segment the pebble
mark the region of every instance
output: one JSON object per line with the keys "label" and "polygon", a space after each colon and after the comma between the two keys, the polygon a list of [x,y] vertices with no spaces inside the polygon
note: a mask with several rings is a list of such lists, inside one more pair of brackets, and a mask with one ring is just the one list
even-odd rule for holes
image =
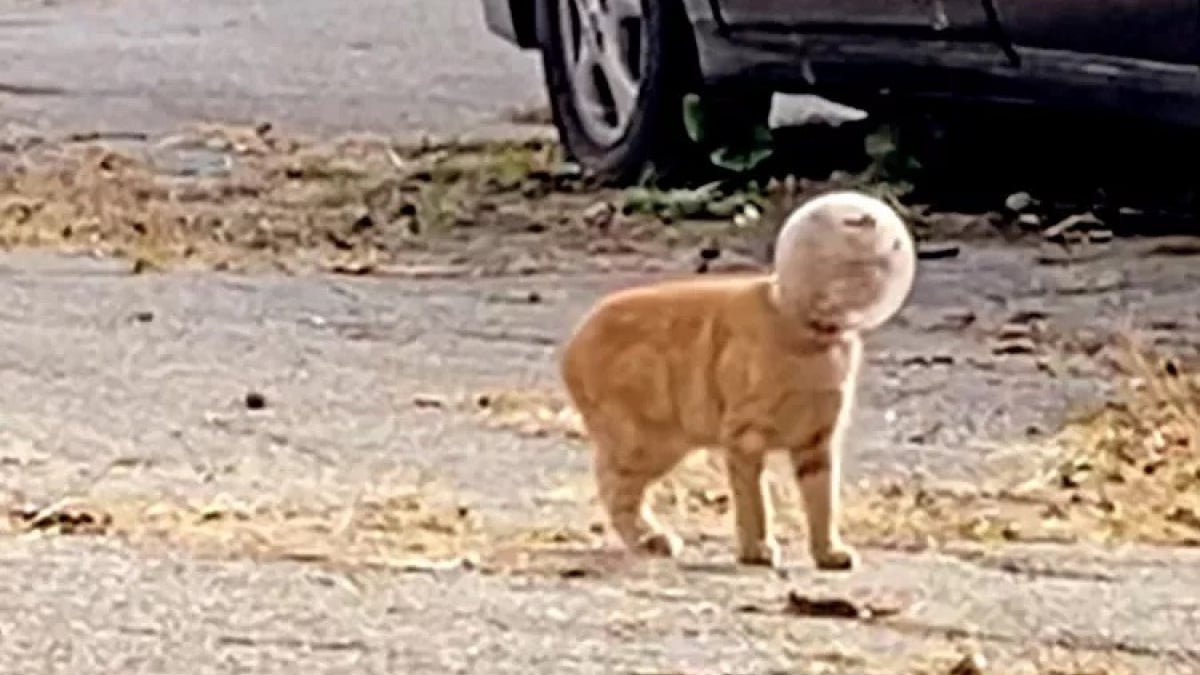
{"label": "pebble", "polygon": [[583,211],[582,216],[584,223],[593,228],[600,229],[605,229],[612,221],[616,213],[616,208],[612,203],[605,201],[601,201],[593,204],[588,207]]}
{"label": "pebble", "polygon": [[433,394],[418,394],[413,397],[412,402],[417,408],[434,409],[441,409],[446,407],[446,402],[443,397]]}
{"label": "pebble", "polygon": [[960,253],[960,246],[953,244],[925,244],[917,246],[917,259],[928,260],[949,259],[958,257]]}
{"label": "pebble", "polygon": [[1043,238],[1048,241],[1057,242],[1062,242],[1066,240],[1069,233],[1080,230],[1088,230],[1099,229],[1103,224],[1093,213],[1071,215],[1043,231]]}
{"label": "pebble", "polygon": [[980,653],[974,652],[965,655],[949,670],[948,675],[983,675],[988,666],[987,658]]}
{"label": "pebble", "polygon": [[245,395],[244,402],[246,407],[251,410],[263,410],[267,405],[265,395],[260,392],[254,391],[250,391]]}
{"label": "pebble", "polygon": [[992,352],[996,355],[1003,356],[1032,354],[1036,352],[1036,346],[1034,342],[1027,338],[1017,338],[1000,341],[994,346]]}
{"label": "pebble", "polygon": [[1005,200],[1005,208],[1011,211],[1019,213],[1023,212],[1035,205],[1035,199],[1027,192],[1017,192],[1008,196]]}
{"label": "pebble", "polygon": [[1038,215],[1031,213],[1023,213],[1018,216],[1016,223],[1023,229],[1032,230],[1040,228],[1042,225],[1042,220]]}

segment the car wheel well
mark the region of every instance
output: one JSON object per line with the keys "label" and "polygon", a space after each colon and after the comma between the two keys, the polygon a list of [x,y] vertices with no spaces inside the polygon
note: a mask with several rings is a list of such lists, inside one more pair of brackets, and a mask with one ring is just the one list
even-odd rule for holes
{"label": "car wheel well", "polygon": [[513,26],[518,47],[528,49],[541,47],[536,17],[535,3],[541,0],[508,0]]}

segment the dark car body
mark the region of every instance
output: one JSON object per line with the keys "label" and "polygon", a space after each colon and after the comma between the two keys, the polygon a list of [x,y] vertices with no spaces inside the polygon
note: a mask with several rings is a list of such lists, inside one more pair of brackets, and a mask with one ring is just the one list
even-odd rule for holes
{"label": "dark car body", "polygon": [[[847,102],[895,94],[929,98],[1015,103],[1125,113],[1194,127],[1200,119],[1200,0],[682,0],[695,40],[700,72],[706,83],[763,86],[779,92],[824,94]],[[483,0],[489,29],[523,48],[539,47],[534,0]]]}

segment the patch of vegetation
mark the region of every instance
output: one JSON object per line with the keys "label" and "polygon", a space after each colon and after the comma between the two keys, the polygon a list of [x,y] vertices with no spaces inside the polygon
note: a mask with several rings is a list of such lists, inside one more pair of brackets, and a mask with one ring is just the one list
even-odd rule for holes
{"label": "patch of vegetation", "polygon": [[773,137],[770,130],[763,121],[736,129],[718,128],[700,96],[692,92],[683,99],[683,116],[685,129],[690,140],[701,148],[708,148],[708,160],[716,167],[738,174],[745,174],[754,170],[771,158],[774,152]]}
{"label": "patch of vegetation", "polygon": [[468,507],[445,504],[444,495],[431,493],[427,487],[376,489],[349,503],[321,504],[320,498],[272,502],[245,502],[222,497],[206,503],[187,503],[166,499],[128,496],[69,499],[42,506],[20,505],[9,510],[10,531],[51,535],[109,536],[141,545],[168,544],[208,557],[306,562],[334,568],[373,568],[400,571],[421,571],[455,563],[478,551],[485,540],[483,522]]}
{"label": "patch of vegetation", "polygon": [[[862,485],[847,491],[845,525],[848,538],[860,544],[908,549],[929,547],[955,541],[977,542],[1038,541],[1121,543],[1200,546],[1200,372],[1164,356],[1154,355],[1131,343],[1119,347],[1122,383],[1119,395],[1104,407],[1071,423],[1046,447],[1032,449],[1022,457],[1022,470],[1003,473],[985,487],[912,482]],[[714,455],[699,452],[666,477],[657,491],[657,508],[670,510],[684,528],[722,534],[725,517],[732,507],[722,462]],[[489,423],[527,435],[585,438],[576,414],[563,401],[548,392],[508,393],[495,411],[482,411]],[[798,503],[788,472],[777,458],[772,458],[771,487],[778,504]],[[803,532],[805,525],[796,509],[779,509],[779,518],[786,531]],[[1050,451],[1045,467],[1030,471],[1031,455]]]}
{"label": "patch of vegetation", "polygon": [[912,489],[894,485],[878,491],[864,502],[867,510],[856,519],[857,530],[873,538],[900,541],[963,539],[978,541],[1027,540],[1091,541],[1101,543],[1136,542],[1148,544],[1200,546],[1200,373],[1170,358],[1150,352],[1130,340],[1115,350],[1122,380],[1115,400],[1067,425],[1053,441],[1053,454],[1044,470],[1032,475],[1017,475],[982,493],[929,486]]}

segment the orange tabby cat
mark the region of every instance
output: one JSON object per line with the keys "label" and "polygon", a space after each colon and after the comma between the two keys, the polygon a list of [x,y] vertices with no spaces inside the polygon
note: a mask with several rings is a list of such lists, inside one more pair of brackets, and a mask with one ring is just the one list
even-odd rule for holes
{"label": "orange tabby cat", "polygon": [[774,273],[679,280],[616,292],[601,301],[579,325],[562,352],[561,375],[594,445],[593,464],[599,495],[612,527],[628,549],[654,555],[676,556],[682,540],[658,522],[644,501],[647,488],[698,447],[723,449],[733,496],[739,561],[748,564],[778,566],[780,554],[773,535],[764,475],[765,453],[777,450],[789,453],[806,509],[812,557],[819,569],[846,570],[856,566],[856,553],[841,541],[838,530],[839,448],[851,409],[861,350],[859,333],[878,327],[901,309],[913,285],[916,263],[913,241],[900,217],[883,202],[858,192],[828,192],[803,204],[788,217],[775,240]]}

